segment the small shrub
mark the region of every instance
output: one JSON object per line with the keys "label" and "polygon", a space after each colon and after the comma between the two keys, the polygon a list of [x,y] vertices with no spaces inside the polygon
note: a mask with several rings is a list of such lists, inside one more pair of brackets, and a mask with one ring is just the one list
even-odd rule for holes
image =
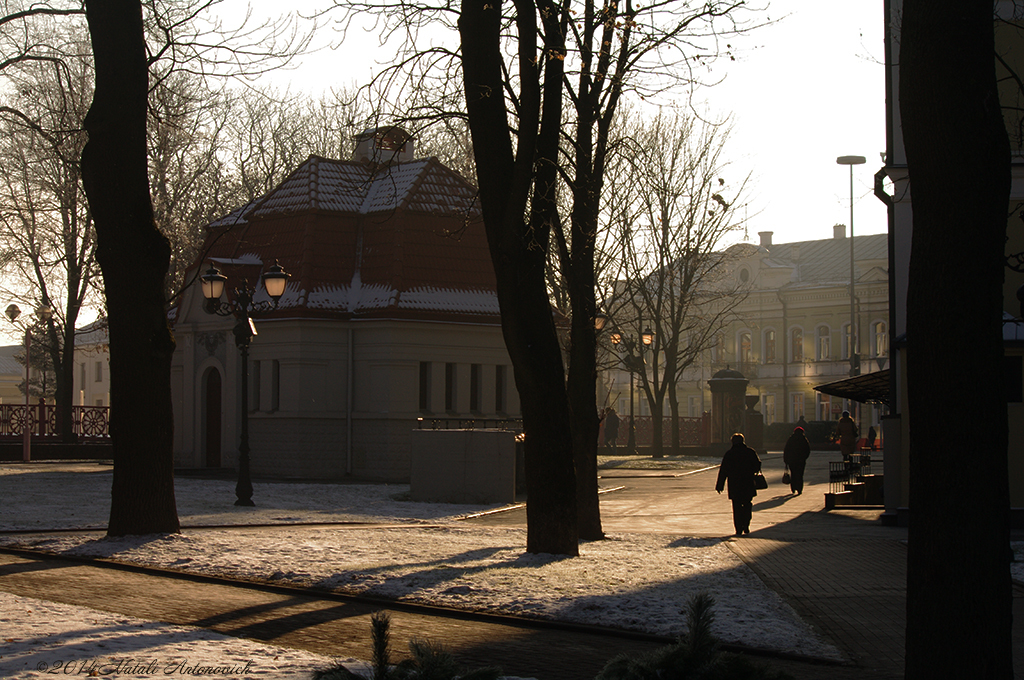
{"label": "small shrub", "polygon": [[353,672],[340,664],[331,668],[315,671],[312,676],[314,680],[497,680],[502,672],[494,666],[468,671],[462,669],[452,655],[439,644],[424,640],[411,640],[409,644],[411,657],[394,666],[390,665],[390,616],[385,612],[381,611],[373,614],[371,618],[372,668],[370,677]]}
{"label": "small shrub", "polygon": [[678,643],[641,656],[620,655],[610,660],[595,680],[785,680],[788,676],[752,663],[746,657],[721,651],[718,642],[711,632],[714,616],[712,611],[714,600],[709,594],[701,593],[691,598],[687,606],[688,631]]}

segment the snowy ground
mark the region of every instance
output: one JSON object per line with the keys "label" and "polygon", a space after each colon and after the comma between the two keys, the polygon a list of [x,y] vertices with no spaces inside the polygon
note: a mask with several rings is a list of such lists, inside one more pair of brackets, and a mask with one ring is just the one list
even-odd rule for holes
{"label": "snowy ground", "polygon": [[[19,545],[57,553],[108,557],[125,562],[468,609],[600,624],[669,635],[683,633],[682,607],[692,594],[706,590],[716,596],[716,633],[723,641],[835,659],[840,652],[821,639],[720,540],[661,534],[620,534],[609,540],[583,544],[577,560],[525,553],[525,531],[514,529],[482,528],[461,523],[459,517],[492,508],[404,502],[407,486],[278,483],[254,485],[257,508],[235,508],[232,481],[176,479],[179,516],[184,526],[222,527],[191,529],[177,535],[108,539],[96,533],[0,535],[0,545]],[[321,666],[313,656],[290,651],[269,652],[267,645],[226,640],[214,634],[130,620],[85,609],[2,598],[0,672],[58,659],[39,650],[73,649],[92,658],[130,652],[139,636],[161,646],[160,660],[187,656],[189,663],[242,663],[258,655],[267,678],[297,677],[277,670],[277,659],[289,669]],[[0,531],[104,527],[109,509],[110,468],[100,465],[0,466]],[[301,522],[345,522],[341,527],[289,526]],[[24,670],[3,677],[36,677],[36,671]],[[279,525],[266,527],[224,527],[252,523]]]}

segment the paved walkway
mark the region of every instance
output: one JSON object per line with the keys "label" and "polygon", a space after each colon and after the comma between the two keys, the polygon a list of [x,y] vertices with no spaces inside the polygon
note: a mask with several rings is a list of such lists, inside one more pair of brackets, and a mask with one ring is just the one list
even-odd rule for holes
{"label": "paved walkway", "polygon": [[[845,652],[852,663],[840,666],[766,656],[762,661],[801,680],[895,680],[902,677],[905,595],[906,530],[880,526],[877,511],[855,510],[825,513],[822,509],[830,454],[815,454],[812,458],[804,494],[796,497],[781,485],[782,463],[778,454],[763,457],[770,488],[757,496],[751,535],[727,538],[729,546],[772,588],[782,595],[808,622]],[[367,657],[369,617],[380,605],[316,594],[78,562],[0,553],[0,589],[8,592],[173,623],[199,626],[225,633],[330,655]],[[659,646],[651,640],[561,628],[513,620],[391,606],[395,650],[405,650],[408,638],[422,636],[426,629],[470,665],[498,664],[511,674],[548,680],[589,680],[616,652],[642,652]],[[700,536],[732,536],[730,501],[714,493],[715,469],[686,474],[615,471],[605,473],[600,485],[618,490],[602,495],[602,518],[606,533],[648,531]],[[480,525],[525,525],[525,511],[515,510],[469,520]],[[1014,641],[1019,673],[1024,670],[1024,626],[1016,627]],[[1017,592],[1014,603],[1015,621],[1024,621],[1024,598]]]}

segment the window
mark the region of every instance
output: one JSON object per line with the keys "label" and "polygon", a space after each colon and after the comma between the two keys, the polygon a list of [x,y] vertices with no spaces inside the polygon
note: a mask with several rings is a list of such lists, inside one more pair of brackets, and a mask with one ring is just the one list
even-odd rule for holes
{"label": "window", "polygon": [[750,331],[745,331],[740,333],[739,340],[739,345],[740,349],[739,354],[739,361],[744,364],[752,362],[752,339]]}
{"label": "window", "polygon": [[477,364],[471,364],[470,369],[470,411],[476,413],[482,412],[481,387],[481,365]]}
{"label": "window", "polygon": [[495,369],[495,411],[499,413],[504,413],[507,409],[506,397],[507,367],[499,364]]}
{"label": "window", "polygon": [[802,362],[804,358],[803,355],[803,336],[802,329],[798,328],[794,328],[791,332],[791,356],[793,362]]}
{"label": "window", "polygon": [[690,396],[688,399],[688,417],[701,417],[701,401],[700,397],[694,396]]}
{"label": "window", "polygon": [[254,412],[259,410],[260,406],[261,372],[260,374],[261,362],[253,359],[250,363],[249,388],[249,411]]}
{"label": "window", "polygon": [[817,334],[817,359],[820,361],[826,361],[831,359],[831,334],[830,329],[826,326],[818,327]]}
{"label": "window", "polygon": [[445,368],[445,410],[451,412],[455,412],[457,393],[456,395],[457,364],[453,363],[446,363]]}
{"label": "window", "polygon": [[429,413],[430,409],[431,381],[431,362],[419,362],[419,397],[418,406],[420,411]]}
{"label": "window", "polygon": [[102,361],[96,361],[95,364],[95,382],[103,382],[103,365]]}
{"label": "window", "polygon": [[712,361],[718,363],[724,363],[727,359],[727,354],[725,349],[724,336],[719,334],[714,337],[712,348]]}
{"label": "window", "polygon": [[764,363],[776,363],[776,332],[772,329],[765,330],[764,339]]}
{"label": "window", "polygon": [[775,422],[775,394],[765,394],[762,398],[762,406],[764,422],[765,425],[769,425]]}
{"label": "window", "polygon": [[791,394],[792,410],[792,419],[794,422],[805,416],[804,407],[804,394],[799,392]]}
{"label": "window", "polygon": [[271,380],[270,411],[277,411],[280,406],[280,364],[278,360],[271,360]]}
{"label": "window", "polygon": [[872,354],[877,357],[883,357],[888,356],[888,348],[889,344],[886,324],[883,322],[877,322],[872,325],[872,342],[873,340]]}
{"label": "window", "polygon": [[823,394],[819,392],[817,399],[818,404],[817,413],[818,420],[833,420],[832,414],[834,410],[837,416],[842,409],[842,400],[838,398],[834,400],[828,395]]}
{"label": "window", "polygon": [[849,323],[845,323],[842,328],[843,343],[842,346],[842,359],[849,359],[851,356],[851,347],[855,345],[851,341],[851,329],[852,325]]}

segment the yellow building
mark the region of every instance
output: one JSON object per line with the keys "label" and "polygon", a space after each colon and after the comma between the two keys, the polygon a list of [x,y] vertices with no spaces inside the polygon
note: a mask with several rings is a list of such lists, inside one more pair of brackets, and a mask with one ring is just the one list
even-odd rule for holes
{"label": "yellow building", "polygon": [[[681,417],[698,417],[712,409],[708,379],[724,368],[736,369],[748,379],[747,396],[756,395],[766,426],[772,423],[837,419],[844,409],[856,414],[863,434],[880,422],[881,406],[863,405],[815,392],[814,387],[851,376],[851,346],[855,348],[861,374],[886,368],[889,354],[889,327],[888,247],[886,234],[857,236],[853,239],[854,287],[851,307],[850,280],[851,243],[844,225],[835,225],[831,238],[783,244],[772,243],[772,231],[761,232],[759,244],[744,243],[729,247],[730,277],[750,292],[718,335],[716,346],[684,373],[677,388]],[[603,389],[611,396],[606,403],[625,415],[629,413],[629,373],[622,367],[605,372]],[[651,413],[642,391],[634,388],[636,415],[645,417]],[[851,318],[855,341],[850,340]],[[667,403],[663,414],[671,414]]]}
{"label": "yellow building", "polygon": [[[722,330],[715,348],[706,355],[703,362],[685,375],[680,390],[690,416],[709,409],[710,397],[707,380],[716,372],[727,367],[740,371],[750,381],[746,394],[758,396],[765,424],[806,420],[835,420],[844,409],[858,416],[862,433],[880,421],[881,407],[853,403],[813,391],[815,386],[849,377],[852,371],[863,374],[886,368],[888,357],[888,254],[886,234],[856,236],[851,244],[844,225],[834,225],[832,238],[783,244],[772,243],[772,232],[760,232],[760,243],[733,245],[732,275],[750,287],[748,297],[735,309],[735,319]],[[853,293],[851,297],[851,250],[853,263]]]}

